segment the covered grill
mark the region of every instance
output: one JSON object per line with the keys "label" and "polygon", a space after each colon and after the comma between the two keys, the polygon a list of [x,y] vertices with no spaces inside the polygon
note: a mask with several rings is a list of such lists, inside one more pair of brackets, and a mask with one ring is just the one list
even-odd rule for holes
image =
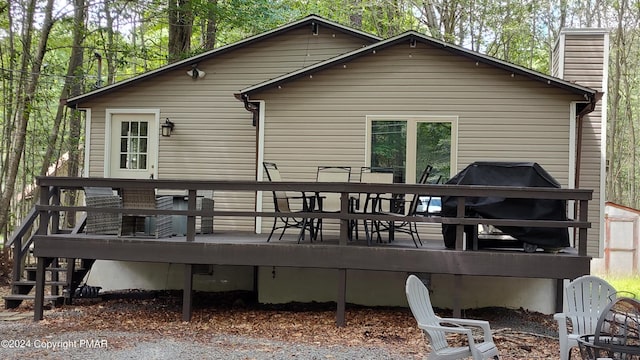
{"label": "covered grill", "polygon": [[640,360],[640,302],[634,299],[626,297],[621,297],[610,303],[604,310],[599,317],[595,330],[595,334],[582,336],[578,340],[581,355],[583,359],[594,359],[604,358],[634,360]]}
{"label": "covered grill", "polygon": [[[524,162],[474,162],[450,179],[446,184],[465,185],[481,185],[527,187],[544,187],[561,188],[560,184],[546,171],[538,163]],[[490,219],[502,218],[507,219],[538,220],[567,220],[566,202],[562,200],[544,199],[523,199],[488,197],[478,197],[474,198],[466,198],[465,209],[466,215]],[[525,227],[505,226],[495,226],[503,233],[516,239],[523,246],[528,245],[533,246],[533,251],[537,246],[546,249],[557,249],[569,246],[569,239],[568,230],[564,228]],[[442,216],[455,216],[457,209],[457,199],[453,197],[442,197]],[[442,229],[445,244],[447,248],[455,248],[455,226],[443,224]],[[477,236],[477,230],[473,227],[468,226],[464,228],[468,236]]]}

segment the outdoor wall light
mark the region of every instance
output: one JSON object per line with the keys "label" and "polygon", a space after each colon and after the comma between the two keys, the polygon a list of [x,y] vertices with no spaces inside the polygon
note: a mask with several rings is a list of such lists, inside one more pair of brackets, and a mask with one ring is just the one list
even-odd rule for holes
{"label": "outdoor wall light", "polygon": [[199,78],[204,78],[206,74],[205,72],[197,68],[197,64],[193,64],[195,65],[192,65],[192,69],[186,72],[191,78],[195,80]]}
{"label": "outdoor wall light", "polygon": [[165,123],[164,122],[161,126],[162,136],[165,137],[169,137],[174,127],[174,123],[169,120],[169,118],[166,118]]}

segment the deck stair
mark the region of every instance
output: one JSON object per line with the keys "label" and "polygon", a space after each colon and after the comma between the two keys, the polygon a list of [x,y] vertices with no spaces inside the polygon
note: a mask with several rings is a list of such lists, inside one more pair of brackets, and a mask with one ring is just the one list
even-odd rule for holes
{"label": "deck stair", "polygon": [[[13,266],[11,286],[11,294],[4,296],[5,309],[18,308],[24,300],[31,301],[35,300],[36,271],[35,260],[33,256],[33,238],[37,225],[38,214],[34,206],[24,220],[22,225],[13,233],[7,245],[13,249]],[[80,285],[96,260],[93,259],[54,258],[45,263],[45,301],[57,306],[64,303],[71,304],[75,291]],[[59,233],[77,233],[83,231],[86,215],[74,229],[60,230]]]}

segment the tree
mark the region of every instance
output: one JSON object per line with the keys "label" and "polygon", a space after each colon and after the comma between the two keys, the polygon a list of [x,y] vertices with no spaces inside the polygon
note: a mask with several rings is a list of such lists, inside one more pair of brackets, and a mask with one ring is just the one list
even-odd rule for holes
{"label": "tree", "polygon": [[[638,152],[640,97],[640,0],[496,0],[224,0],[116,0],[70,1],[40,0],[0,1],[0,81],[3,100],[0,113],[0,189],[0,226],[6,234],[15,220],[22,217],[21,210],[11,201],[65,151],[72,153],[71,174],[77,174],[76,168],[81,164],[78,151],[82,124],[77,112],[70,111],[57,100],[92,90],[100,83],[97,53],[106,62],[106,73],[102,77],[106,84],[129,78],[197,53],[239,40],[313,14],[386,38],[411,29],[511,62],[543,72],[549,72],[550,54],[562,27],[598,26],[611,29],[611,59],[609,73],[609,121],[607,145],[607,199],[632,207],[640,207]],[[59,6],[71,7],[73,15],[55,19],[52,12]],[[380,160],[398,155],[387,152],[387,144],[380,140]]]}
{"label": "tree", "polygon": [[174,62],[183,58],[190,54],[191,48],[191,38],[194,18],[191,6],[191,0],[168,0],[169,34],[169,42],[168,46],[169,58],[169,62]]}
{"label": "tree", "polygon": [[5,187],[0,198],[0,229],[6,229],[9,218],[9,210],[23,153],[26,140],[26,134],[38,83],[43,59],[45,55],[49,34],[54,23],[52,14],[54,0],[48,0],[45,7],[44,18],[38,44],[35,50],[35,57],[31,57],[32,50],[31,46],[34,35],[36,0],[30,0],[27,5],[25,18],[22,24],[23,28],[22,38],[23,44],[18,84],[14,95],[17,100],[15,115],[15,130],[13,134],[6,164],[7,171],[3,183]]}

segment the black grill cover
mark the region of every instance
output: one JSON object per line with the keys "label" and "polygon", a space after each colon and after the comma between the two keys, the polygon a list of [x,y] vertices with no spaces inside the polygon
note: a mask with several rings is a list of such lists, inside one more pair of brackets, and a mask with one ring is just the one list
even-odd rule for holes
{"label": "black grill cover", "polygon": [[[527,187],[546,187],[561,188],[560,184],[537,163],[521,162],[476,162],[471,164],[448,181],[447,184]],[[532,220],[567,220],[566,209],[566,201],[562,200],[530,199],[519,199],[491,197],[466,198],[465,211],[468,216],[474,216],[491,219],[496,218]],[[522,242],[536,245],[542,248],[559,248],[569,246],[568,228],[562,228],[520,227],[496,226],[496,228]],[[442,210],[443,216],[456,216],[456,197],[442,197]],[[445,245],[449,248],[455,248],[455,226],[442,224],[442,229]],[[471,229],[476,227],[468,227],[464,230],[469,234]]]}

